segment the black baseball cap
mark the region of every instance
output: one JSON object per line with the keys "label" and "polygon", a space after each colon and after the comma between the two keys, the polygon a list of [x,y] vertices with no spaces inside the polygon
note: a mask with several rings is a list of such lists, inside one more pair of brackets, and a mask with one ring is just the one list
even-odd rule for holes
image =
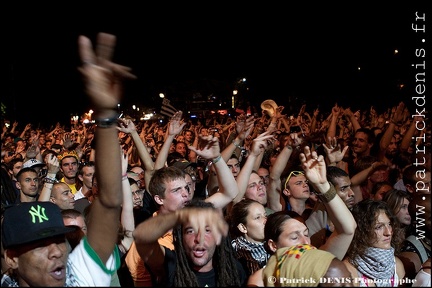
{"label": "black baseball cap", "polygon": [[182,170],[184,170],[189,167],[197,168],[197,163],[191,162],[183,158],[181,159],[175,159],[167,166],[173,166],[178,168]]}
{"label": "black baseball cap", "polygon": [[62,217],[60,208],[55,204],[51,202],[42,202],[37,201],[33,202],[26,202],[15,205],[8,208],[4,211],[4,217],[2,227],[2,243],[4,248],[7,249],[14,246],[25,244],[63,234],[76,230],[76,227],[69,227],[65,226]]}

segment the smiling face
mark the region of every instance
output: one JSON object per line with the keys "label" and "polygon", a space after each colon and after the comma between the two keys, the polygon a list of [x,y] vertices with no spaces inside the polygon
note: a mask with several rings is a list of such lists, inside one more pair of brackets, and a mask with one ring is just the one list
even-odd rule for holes
{"label": "smiling face", "polygon": [[370,150],[373,144],[370,144],[369,141],[368,135],[365,133],[360,131],[355,134],[352,146],[353,151],[359,156],[360,155],[369,155]]}

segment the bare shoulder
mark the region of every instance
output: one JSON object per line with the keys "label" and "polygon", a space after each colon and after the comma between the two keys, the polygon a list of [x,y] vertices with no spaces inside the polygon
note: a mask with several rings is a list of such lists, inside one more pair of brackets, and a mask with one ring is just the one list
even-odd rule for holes
{"label": "bare shoulder", "polygon": [[400,280],[401,279],[404,277],[405,277],[405,270],[403,262],[396,256],[395,255],[396,268],[396,272]]}
{"label": "bare shoulder", "polygon": [[351,273],[352,277],[358,277],[358,275],[356,267],[355,267],[346,259],[345,259],[341,262],[343,262],[350,273]]}
{"label": "bare shoulder", "polygon": [[347,259],[344,259],[342,262],[344,263],[347,269],[350,273],[353,280],[352,285],[353,287],[357,287],[361,284],[358,281],[358,272],[357,268],[352,265]]}
{"label": "bare shoulder", "polygon": [[249,276],[247,283],[247,287],[264,287],[263,276],[263,272],[264,268],[261,268]]}

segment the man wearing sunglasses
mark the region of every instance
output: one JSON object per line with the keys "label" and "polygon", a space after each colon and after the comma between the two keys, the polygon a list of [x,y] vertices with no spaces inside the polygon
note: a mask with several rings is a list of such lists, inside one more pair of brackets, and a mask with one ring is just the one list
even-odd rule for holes
{"label": "man wearing sunglasses", "polygon": [[303,171],[292,170],[288,175],[285,182],[284,187],[283,194],[287,197],[286,206],[287,210],[296,212],[306,220],[311,211],[311,208],[308,202],[311,196],[311,192],[310,187],[306,178]]}

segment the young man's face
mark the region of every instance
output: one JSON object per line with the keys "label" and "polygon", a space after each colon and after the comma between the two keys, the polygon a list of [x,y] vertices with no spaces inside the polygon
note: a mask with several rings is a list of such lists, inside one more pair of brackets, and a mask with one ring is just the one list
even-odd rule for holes
{"label": "young man's face", "polygon": [[286,186],[287,195],[296,199],[304,199],[305,201],[309,198],[311,194],[307,179],[304,175],[301,175],[295,176],[294,175],[290,177],[288,182]]}
{"label": "young man's face", "polygon": [[373,146],[368,143],[368,135],[362,132],[357,132],[355,135],[352,147],[353,151],[358,154],[361,155],[365,153]]}
{"label": "young man's face", "polygon": [[165,183],[165,194],[163,199],[157,195],[155,196],[155,200],[161,207],[162,211],[167,212],[173,212],[178,210],[184,207],[189,201],[190,194],[189,187],[186,182],[185,177],[179,178]]}
{"label": "young man's face", "polygon": [[82,181],[84,186],[85,186],[89,189],[91,189],[92,185],[93,178],[95,173],[95,167],[93,166],[86,166],[82,168],[82,175],[79,175],[80,180]]}
{"label": "young man's face", "polygon": [[18,161],[20,162],[16,162],[13,166],[11,172],[12,170],[12,174],[15,179],[16,179],[16,177],[19,171],[22,169],[23,163],[22,161]]}
{"label": "young man's face", "polygon": [[75,178],[78,171],[78,162],[76,158],[74,157],[66,157],[61,160],[61,164],[60,168],[65,177],[69,179],[73,179]]}
{"label": "young man's face", "polygon": [[351,181],[349,177],[347,176],[342,176],[338,177],[335,177],[333,181],[335,183],[333,183],[337,192],[339,196],[344,202],[348,208],[349,209],[350,209],[354,206],[355,202],[354,193],[351,187]]}
{"label": "young man's face", "polygon": [[18,189],[20,189],[21,193],[25,194],[25,195],[30,197],[34,197],[37,195],[38,191],[39,183],[40,181],[37,173],[30,171],[21,174],[19,182],[16,183]]}
{"label": "young man's face", "polygon": [[199,244],[199,236],[189,224],[184,225],[182,230],[183,236],[183,244],[187,258],[192,262],[196,271],[201,272],[206,272],[210,271],[213,267],[212,260],[217,244],[216,240],[213,234],[207,227],[205,232],[204,241],[202,245]]}
{"label": "young man's face", "polygon": [[50,199],[51,203],[52,202],[62,209],[62,210],[69,209],[74,209],[75,207],[75,203],[74,196],[69,186],[65,183],[57,183],[53,186]]}
{"label": "young man's face", "polygon": [[264,182],[259,175],[255,173],[251,173],[246,190],[245,194],[245,198],[252,199],[256,201],[257,201],[263,205],[267,205],[267,196],[266,187]]}
{"label": "young man's face", "polygon": [[230,168],[232,173],[235,179],[237,177],[240,171],[240,165],[239,161],[235,158],[230,158],[227,162],[227,166]]}
{"label": "young man's face", "polygon": [[137,184],[132,184],[131,186],[131,190],[133,202],[133,207],[137,209],[141,208],[143,206],[143,202],[144,190],[140,189]]}

